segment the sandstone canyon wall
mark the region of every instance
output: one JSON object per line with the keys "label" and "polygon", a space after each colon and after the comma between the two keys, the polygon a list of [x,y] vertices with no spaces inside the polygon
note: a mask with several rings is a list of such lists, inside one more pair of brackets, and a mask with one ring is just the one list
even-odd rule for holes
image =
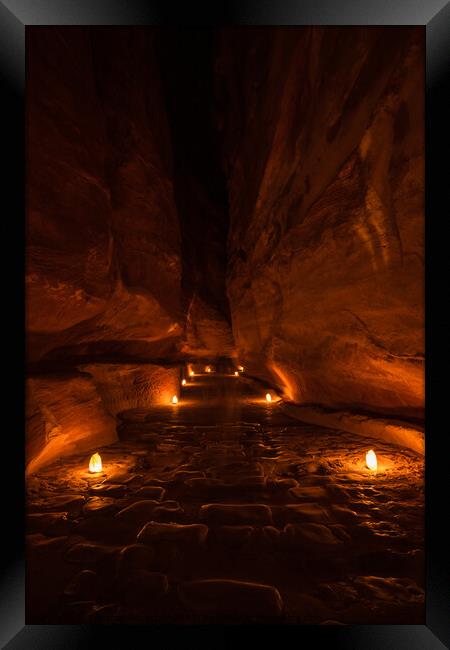
{"label": "sandstone canyon wall", "polygon": [[[32,28],[27,35],[27,133],[28,159],[26,307],[27,357],[33,372],[28,381],[27,404],[29,423],[27,434],[27,460],[35,467],[49,458],[115,440],[115,422],[112,416],[121,408],[132,408],[160,401],[176,385],[179,370],[152,362],[177,357],[185,326],[181,300],[181,280],[182,276],[180,227],[174,198],[170,136],[151,30],[87,28]],[[92,362],[111,363],[101,366]]]}
{"label": "sandstone canyon wall", "polygon": [[216,55],[217,93],[224,107],[219,123],[224,138],[223,162],[228,178],[230,213],[228,289],[234,337],[242,361],[251,375],[274,381],[291,401],[337,409],[348,409],[421,419],[424,405],[424,299],[423,272],[424,188],[424,45],[422,28],[374,28],[251,29],[224,29]]}
{"label": "sandstone canyon wall", "polygon": [[138,30],[61,30],[40,28],[31,31],[28,40],[28,183],[27,320],[29,360],[105,355],[115,353],[154,357],[180,332],[180,287],[181,279],[180,236],[171,178],[170,139],[152,48],[151,35]]}

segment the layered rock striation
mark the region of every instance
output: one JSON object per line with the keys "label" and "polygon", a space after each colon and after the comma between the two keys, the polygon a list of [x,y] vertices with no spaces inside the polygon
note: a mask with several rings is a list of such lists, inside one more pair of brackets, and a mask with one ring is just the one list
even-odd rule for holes
{"label": "layered rock striation", "polygon": [[228,178],[230,214],[228,288],[234,338],[246,370],[255,376],[273,381],[282,388],[286,397],[298,403],[421,419],[424,405],[424,291],[423,242],[424,220],[424,99],[423,30],[416,28],[351,28],[253,29],[251,39],[247,31],[224,29],[216,60],[217,91],[225,107],[220,122],[224,141],[223,162]]}
{"label": "layered rock striation", "polygon": [[169,131],[153,51],[152,33],[139,30],[120,30],[86,29],[62,30],[36,28],[28,35],[28,140],[27,303],[28,359],[33,361],[49,358],[114,355],[157,356],[159,352],[167,353],[167,340],[176,341],[182,331],[180,308],[181,266],[179,225],[172,187]]}

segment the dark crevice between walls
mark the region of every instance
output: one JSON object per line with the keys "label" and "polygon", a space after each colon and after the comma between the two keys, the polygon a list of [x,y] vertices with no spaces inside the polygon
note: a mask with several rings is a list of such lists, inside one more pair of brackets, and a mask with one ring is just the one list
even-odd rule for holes
{"label": "dark crevice between walls", "polygon": [[171,133],[174,165],[173,170],[174,194],[180,222],[182,266],[182,303],[187,317],[185,354],[221,356],[231,353],[233,345],[230,326],[231,319],[226,289],[228,218],[228,201],[226,179],[221,164],[221,140],[216,121],[214,88],[215,84],[214,60],[216,45],[216,32],[209,29],[163,29],[158,32],[157,49],[167,113]]}

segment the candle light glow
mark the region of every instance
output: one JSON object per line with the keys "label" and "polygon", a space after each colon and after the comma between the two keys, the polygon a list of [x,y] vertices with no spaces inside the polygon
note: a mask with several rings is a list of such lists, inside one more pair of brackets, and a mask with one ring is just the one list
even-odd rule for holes
{"label": "candle light glow", "polygon": [[175,394],[172,398],[172,404],[177,404],[178,402],[178,398]]}
{"label": "candle light glow", "polygon": [[89,472],[94,473],[102,472],[102,463],[101,456],[97,453],[96,453],[91,456],[89,464]]}
{"label": "candle light glow", "polygon": [[369,450],[366,455],[366,464],[367,468],[373,471],[377,471],[377,458],[375,453],[373,450]]}

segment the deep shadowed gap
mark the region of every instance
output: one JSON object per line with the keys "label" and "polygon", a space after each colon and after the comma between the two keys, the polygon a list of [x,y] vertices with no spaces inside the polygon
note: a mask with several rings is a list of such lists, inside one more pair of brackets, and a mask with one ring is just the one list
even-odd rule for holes
{"label": "deep shadowed gap", "polygon": [[208,29],[187,30],[179,29],[165,29],[158,32],[157,49],[159,55],[164,92],[172,139],[174,162],[174,192],[179,215],[182,240],[182,287],[184,304],[187,309],[194,294],[216,309],[230,322],[230,315],[225,282],[227,258],[226,246],[228,231],[228,203],[226,181],[220,162],[220,140],[214,113],[214,57],[215,31]]}

